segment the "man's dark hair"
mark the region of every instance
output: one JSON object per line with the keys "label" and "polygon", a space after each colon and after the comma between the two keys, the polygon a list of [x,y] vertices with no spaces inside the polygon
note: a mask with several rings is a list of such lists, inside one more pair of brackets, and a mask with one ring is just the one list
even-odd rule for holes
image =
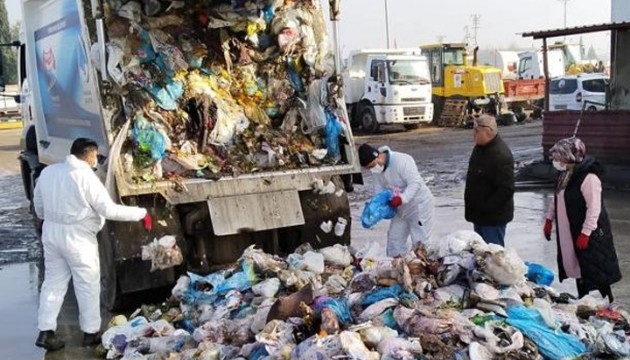
{"label": "man's dark hair", "polygon": [[71,154],[77,157],[77,158],[84,159],[90,152],[98,150],[98,144],[93,140],[86,138],[77,138],[73,143],[70,150]]}

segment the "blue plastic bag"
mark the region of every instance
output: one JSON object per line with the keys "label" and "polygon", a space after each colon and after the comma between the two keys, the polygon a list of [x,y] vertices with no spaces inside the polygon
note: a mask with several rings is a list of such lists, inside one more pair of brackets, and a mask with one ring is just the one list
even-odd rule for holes
{"label": "blue plastic bag", "polygon": [[390,298],[398,299],[401,294],[402,294],[404,290],[399,284],[395,283],[389,287],[379,288],[364,296],[361,305],[365,308],[377,302],[385,299]]}
{"label": "blue plastic bag", "polygon": [[384,219],[390,219],[394,217],[396,213],[396,209],[389,204],[389,202],[393,196],[393,192],[391,190],[387,189],[376,195],[368,202],[366,204],[361,217],[361,221],[364,228],[368,229],[374,226],[380,221]]}
{"label": "blue plastic bag", "polygon": [[342,131],[342,127],[339,121],[333,111],[327,108],[325,111],[326,117],[327,119],[325,127],[325,143],[328,151],[327,154],[330,158],[336,159],[340,157],[340,152],[339,137]]}
{"label": "blue plastic bag", "polygon": [[[193,303],[207,302],[212,303],[216,300],[218,296],[226,293],[231,290],[245,291],[251,288],[258,280],[254,270],[254,265],[248,261],[241,261],[241,271],[232,274],[226,278],[224,271],[216,272],[205,276],[201,276],[190,272],[187,273],[190,278],[190,294],[184,297],[188,302]],[[211,289],[207,292],[196,290],[198,282],[211,284]]]}
{"label": "blue plastic bag", "polygon": [[585,345],[576,337],[559,331],[555,332],[547,326],[538,310],[527,308],[523,306],[516,306],[507,309],[508,318],[507,323],[516,328],[537,345],[539,351],[546,359],[555,360],[571,359],[582,354],[586,351]]}
{"label": "blue plastic bag", "polygon": [[320,303],[322,304],[318,304],[320,308],[315,310],[319,312],[325,308],[332,310],[335,314],[340,324],[341,325],[350,324],[354,321],[351,313],[349,305],[347,301],[343,299],[339,299],[327,298]]}
{"label": "blue plastic bag", "polygon": [[540,285],[544,285],[549,286],[553,283],[554,279],[554,273],[549,269],[539,264],[534,263],[526,262],[528,269],[526,276],[528,280]]}
{"label": "blue plastic bag", "polygon": [[166,150],[166,140],[163,134],[158,131],[155,125],[145,119],[144,117],[137,115],[134,120],[134,126],[132,130],[132,134],[133,138],[136,142],[141,150],[151,154],[151,158],[155,161],[159,161],[164,158]]}
{"label": "blue plastic bag", "polygon": [[184,92],[184,88],[182,83],[178,81],[169,81],[164,85],[166,86],[161,86],[155,83],[151,83],[146,89],[160,107],[165,110],[177,110],[177,105],[176,101],[182,96]]}

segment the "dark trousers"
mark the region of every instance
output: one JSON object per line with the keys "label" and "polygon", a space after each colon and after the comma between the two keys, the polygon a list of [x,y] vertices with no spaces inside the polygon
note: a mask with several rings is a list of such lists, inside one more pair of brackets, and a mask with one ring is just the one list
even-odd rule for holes
{"label": "dark trousers", "polygon": [[[603,298],[608,298],[608,299],[611,304],[614,300],[614,299],[610,285],[607,285],[597,289],[600,293]],[[577,279],[576,282],[578,293],[578,297],[581,298],[589,294],[590,291],[587,290],[580,279]]]}
{"label": "dark trousers", "polygon": [[474,224],[474,231],[482,237],[486,243],[490,243],[499,245],[504,246],[504,241],[506,230],[506,224],[488,225],[484,225]]}

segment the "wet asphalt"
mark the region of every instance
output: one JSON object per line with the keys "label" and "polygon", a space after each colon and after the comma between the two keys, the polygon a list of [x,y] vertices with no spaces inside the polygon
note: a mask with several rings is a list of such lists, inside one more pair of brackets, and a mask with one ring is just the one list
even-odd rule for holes
{"label": "wet asphalt", "polygon": [[[0,238],[0,286],[2,290],[0,312],[0,359],[87,359],[96,358],[92,351],[79,347],[82,338],[78,324],[78,312],[73,293],[69,292],[60,315],[58,332],[67,340],[66,349],[48,354],[34,346],[37,330],[38,285],[40,276],[38,262],[40,254],[27,203],[24,199],[17,160],[20,131],[9,130],[0,132]],[[421,173],[436,196],[434,239],[439,239],[452,231],[472,229],[472,225],[464,221],[463,187],[468,157],[472,148],[470,130],[428,128],[407,132],[394,128],[385,130],[378,136],[357,136],[357,143],[368,142],[374,145],[388,145],[397,150],[410,153],[417,161]],[[556,246],[554,242],[547,242],[542,235],[543,213],[552,196],[551,188],[532,188],[515,194],[515,219],[507,227],[506,246],[515,249],[524,260],[540,263],[556,270]],[[612,287],[618,302],[626,308],[630,308],[630,209],[630,193],[606,191],[605,195],[624,279]],[[540,122],[525,125],[501,128],[502,135],[513,151],[518,163],[542,158],[541,139],[542,126]],[[352,237],[352,245],[361,248],[371,241],[378,242],[384,255],[388,223],[384,222],[369,230],[361,229],[359,218],[364,202],[371,196],[366,186],[357,186],[357,190],[351,197],[351,206],[354,223]],[[562,291],[575,292],[575,281],[566,281],[559,285],[556,280],[555,287]],[[109,314],[103,314],[106,323]]]}

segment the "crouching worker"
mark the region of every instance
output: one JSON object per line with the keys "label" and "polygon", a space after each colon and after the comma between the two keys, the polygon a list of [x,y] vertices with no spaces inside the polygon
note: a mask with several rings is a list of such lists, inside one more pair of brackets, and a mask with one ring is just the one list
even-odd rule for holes
{"label": "crouching worker", "polygon": [[414,160],[410,155],[394,151],[385,146],[378,149],[366,144],[359,146],[359,158],[361,166],[368,169],[372,174],[375,195],[387,188],[395,193],[390,203],[397,211],[395,216],[391,221],[388,232],[387,251],[387,256],[391,257],[402,256],[409,253],[411,248],[408,240],[411,236],[411,246],[415,247],[418,243],[426,243],[431,235],[434,210],[434,197],[421,176]]}

